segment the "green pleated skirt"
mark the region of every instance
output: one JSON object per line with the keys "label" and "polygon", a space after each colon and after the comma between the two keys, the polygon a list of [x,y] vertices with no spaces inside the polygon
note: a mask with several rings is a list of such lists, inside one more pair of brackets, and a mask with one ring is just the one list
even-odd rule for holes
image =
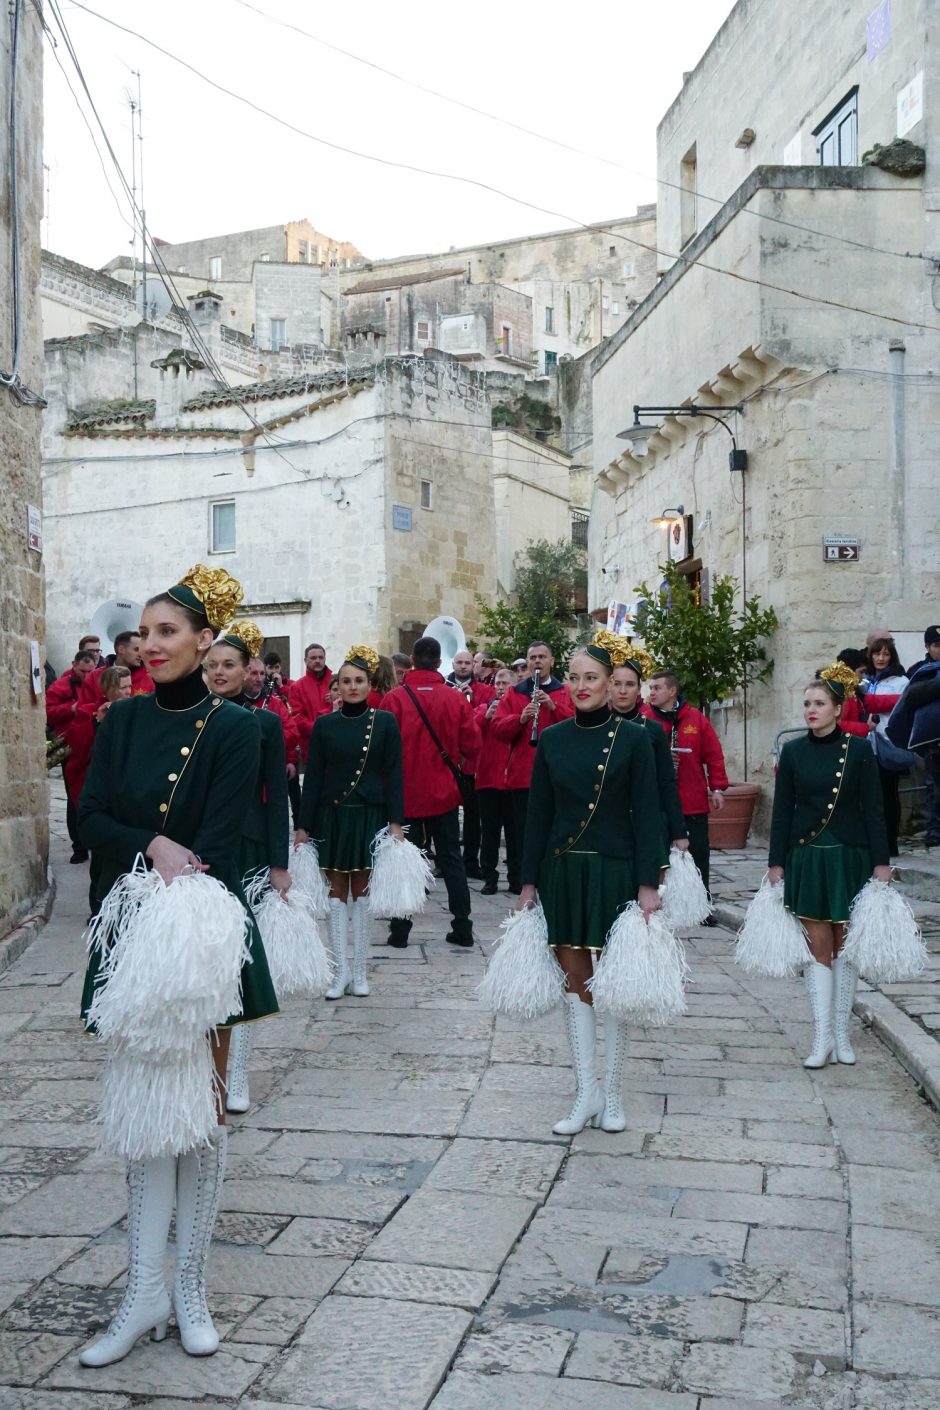
{"label": "green pleated skirt", "polygon": [[372,867],[371,849],[375,836],[388,823],[382,806],[355,803],[329,804],[319,806],[315,815],[313,839],[316,843],[321,868],[343,872],[370,871]]}
{"label": "green pleated skirt", "polygon": [[784,871],[784,903],[788,910],[804,919],[836,923],[846,923],[854,898],[870,878],[872,871],[872,859],[869,849],[834,843],[793,847],[788,855]]}
{"label": "green pleated skirt", "polygon": [[637,890],[632,860],[608,857],[592,852],[571,852],[544,858],[540,866],[538,886],[539,897],[545,913],[550,945],[603,950],[607,935],[622,908],[636,897]]}

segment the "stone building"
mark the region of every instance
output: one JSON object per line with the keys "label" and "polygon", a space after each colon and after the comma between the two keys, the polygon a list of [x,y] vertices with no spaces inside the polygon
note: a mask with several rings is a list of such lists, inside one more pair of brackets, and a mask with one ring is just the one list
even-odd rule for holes
{"label": "stone building", "polygon": [[205,283],[226,280],[249,281],[254,264],[259,262],[296,263],[328,268],[347,268],[363,259],[361,252],[350,242],[338,240],[319,231],[306,219],[273,226],[176,243],[159,241],[160,255],[170,272],[193,276]]}
{"label": "stone building", "polygon": [[[40,263],[39,231],[42,214],[42,29],[35,7],[20,6],[16,74],[16,138],[13,170],[8,162],[12,59],[9,22],[0,26],[0,107],[4,156],[0,172],[0,375],[10,385],[0,385],[0,740],[0,935],[5,935],[25,915],[40,908],[47,885],[48,831],[41,662],[45,656],[42,549],[29,545],[27,509],[42,507],[40,464],[42,345],[38,291]],[[14,304],[13,250],[19,261],[18,298]],[[33,643],[40,668],[38,679],[33,678]]]}
{"label": "stone building", "polygon": [[[862,645],[873,624],[892,628],[909,662],[922,653],[922,627],[936,619],[940,584],[936,543],[936,377],[940,359],[940,276],[926,254],[937,247],[940,68],[928,34],[933,4],[896,0],[872,10],[872,2],[740,0],[658,128],[660,281],[620,330],[591,358],[595,478],[590,541],[590,606],[600,611],[612,597],[630,603],[640,580],[655,581],[667,550],[663,529],[649,522],[668,511],[686,533],[681,568],[707,592],[711,575],[730,572],[776,609],[781,625],[770,647],[776,664],[772,684],[749,691],[746,758],[744,702],[739,698],[718,717],[733,775],[770,783],[774,734],[801,721],[799,692],[807,676],[847,645]],[[730,436],[707,419],[652,413],[648,439],[623,439],[635,404],[661,408],[693,403],[703,408],[741,404],[727,425],[749,457],[746,471],[729,469]],[[860,160],[876,143],[889,150],[874,166]],[[572,406],[582,405],[577,385],[568,391]],[[901,136],[914,148],[891,146]]]}

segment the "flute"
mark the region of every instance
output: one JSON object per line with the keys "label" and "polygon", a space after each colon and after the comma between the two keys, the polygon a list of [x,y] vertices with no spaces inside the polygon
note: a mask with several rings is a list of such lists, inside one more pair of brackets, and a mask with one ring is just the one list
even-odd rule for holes
{"label": "flute", "polygon": [[[533,747],[537,746],[538,742],[538,726],[541,702],[536,700],[529,743]],[[540,669],[536,667],[533,676],[533,701],[536,694],[540,689],[541,679],[541,673]]]}

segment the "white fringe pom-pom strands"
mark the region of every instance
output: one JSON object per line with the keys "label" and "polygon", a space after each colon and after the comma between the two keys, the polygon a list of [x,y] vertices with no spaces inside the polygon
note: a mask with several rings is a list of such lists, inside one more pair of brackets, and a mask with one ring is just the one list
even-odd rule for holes
{"label": "white fringe pom-pom strands", "polygon": [[310,841],[292,849],[289,867],[294,889],[304,898],[308,912],[314,919],[323,919],[329,913],[329,890],[319,863],[316,845]]}
{"label": "white fringe pom-pom strands", "polygon": [[127,1160],[145,1160],[183,1153],[208,1142],[218,1123],[212,1057],[208,1039],[204,1034],[200,1042],[173,1055],[161,1054],[155,1060],[124,1045],[114,1045],[105,1064],[98,1121],[102,1129],[102,1144],[106,1150]]}
{"label": "white fringe pom-pom strands", "polygon": [[485,976],[476,992],[482,1004],[493,1011],[516,1019],[531,1020],[548,1013],[562,1002],[565,989],[565,976],[548,942],[547,924],[540,904],[510,914],[501,926],[502,936],[488,962]]}
{"label": "white fringe pom-pom strands", "polygon": [[304,895],[295,896],[293,886],[284,900],[271,888],[252,904],[261,935],[271,977],[277,994],[284,997],[300,994],[321,997],[332,982],[333,966],[321,939],[318,923],[309,914]]}
{"label": "white fringe pom-pom strands", "polygon": [[663,919],[670,928],[692,927],[702,924],[711,913],[712,909],[704,883],[690,851],[671,848],[669,859],[669,867],[661,891]]}
{"label": "white fringe pom-pom strands", "polygon": [[926,966],[928,955],[921,933],[907,900],[891,885],[872,879],[860,891],[852,904],[842,956],[873,984],[896,983],[918,977]]}
{"label": "white fringe pom-pom strands", "polygon": [[142,865],[118,879],[88,930],[88,945],[101,953],[96,990],[88,1016],[103,1040],[130,1044],[138,1055],[174,1054],[201,1040],[209,1029],[241,1011],[240,975],[243,964],[251,961],[247,946],[248,920],[243,906],[221,882],[203,873],[184,874],[167,886],[157,871],[145,872]]}
{"label": "white fringe pom-pom strands", "polygon": [[595,1008],[600,1013],[609,1013],[619,1021],[642,1025],[663,1026],[686,1012],[684,989],[688,974],[683,948],[658,911],[654,912],[647,921],[637,903],[632,901],[622,910],[610,930],[590,984]]}
{"label": "white fringe pom-pom strands", "polygon": [[367,894],[369,913],[374,917],[409,918],[423,911],[428,893],[434,886],[433,874],[425,854],[410,841],[397,841],[386,827],[377,833],[372,845],[372,869]]}
{"label": "white fringe pom-pom strands", "polygon": [[766,877],[748,907],[743,926],[736,937],[735,961],[746,973],[771,978],[789,978],[800,972],[811,956],[805,933],[799,920],[784,907],[784,887],[782,881],[772,886]]}

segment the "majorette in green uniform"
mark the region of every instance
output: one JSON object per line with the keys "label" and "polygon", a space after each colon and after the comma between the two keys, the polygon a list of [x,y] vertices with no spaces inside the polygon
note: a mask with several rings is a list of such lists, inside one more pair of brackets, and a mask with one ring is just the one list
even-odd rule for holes
{"label": "majorette in green uniform", "polygon": [[775,785],[768,864],[772,883],[783,877],[785,906],[802,921],[812,952],[805,971],[815,1025],[814,1048],[804,1065],[822,1067],[833,1053],[839,1062],[855,1062],[847,1030],[859,973],[840,956],[852,901],[874,873],[880,880],[890,880],[889,853],[878,770],[870,744],[863,738],[841,732],[838,722],[847,688],[836,666],[808,685],[804,693],[804,715],[808,733],[783,745]]}
{"label": "majorette in green uniform", "polygon": [[626,1026],[610,1018],[606,1027],[607,1078],[605,1091],[599,1087],[595,1070],[595,1020],[587,983],[592,973],[592,953],[602,949],[609,930],[623,905],[637,899],[646,914],[659,908],[658,881],[667,859],[658,822],[661,813],[650,733],[618,718],[610,709],[607,696],[613,661],[604,646],[593,643],[571,657],[567,683],[577,713],[541,735],[533,768],[523,849],[521,906],[533,901],[537,892],[545,913],[549,939],[567,976],[566,1023],[579,1090],[571,1115],[553,1128],[557,1134],[572,1134],[599,1116],[604,1130],[624,1129],[621,1086],[626,1047]]}
{"label": "majorette in green uniform", "polygon": [[[269,711],[255,710],[243,695],[249,661],[260,654],[265,636],[253,621],[242,619],[234,621],[212,647],[203,666],[209,686],[220,698],[247,710],[261,731],[261,753],[252,798],[243,818],[237,865],[245,886],[257,871],[267,870],[270,886],[285,895],[291,886],[289,870],[290,825],[284,737],[280,717]],[[244,1113],[250,1106],[248,1067],[252,1039],[250,1024],[238,1024],[231,1037],[226,1078],[226,1107],[229,1112]]]}
{"label": "majorette in green uniform", "polygon": [[[369,941],[369,920],[365,896],[372,866],[371,848],[376,835],[388,824],[390,831],[401,835],[404,812],[401,738],[393,715],[368,706],[369,683],[379,666],[378,653],[366,645],[351,646],[337,675],[341,708],[319,718],[311,732],[307,767],[304,777],[298,832],[299,841],[313,840],[330,885],[330,936],[336,976],[325,998],[338,999],[348,991],[360,997],[370,993],[366,976]],[[347,928],[353,934],[353,965],[350,973],[347,957]]]}
{"label": "majorette in green uniform", "polygon": [[610,654],[613,667],[610,689],[610,702],[613,709],[621,718],[648,730],[653,749],[660,808],[662,832],[667,855],[672,846],[688,851],[688,833],[679,797],[675,770],[666,733],[657,721],[639,713],[641,685],[654,671],[654,664],[648,653],[611,633],[599,633],[596,637],[603,637],[602,644]]}
{"label": "majorette in green uniform", "polygon": [[[242,901],[249,919],[251,962],[242,972],[243,1009],[239,1015],[219,1016],[221,1031],[215,1045],[216,1068],[221,1082],[229,1038],[225,1026],[277,1012],[262,945],[241,888],[239,849],[244,819],[253,798],[260,751],[260,730],[253,716],[208,691],[201,666],[215,634],[231,618],[243,595],[240,585],[224,571],[197,565],[175,586],[147,602],[141,620],[142,656],[155,684],[155,693],[114,703],[100,729],[78,811],[82,836],[101,862],[101,894],[143,854],[169,883],[189,867],[204,867]],[[176,1268],[172,1303],[185,1352],[209,1355],[219,1346],[205,1298],[205,1269],[225,1169],[226,1133],[221,1112],[217,1136],[207,1145],[179,1155],[128,1163],[129,1262],[126,1294],[105,1336],[80,1354],[83,1365],[101,1366],[123,1358],[145,1330],[162,1340],[171,1308],[162,1271],[170,1220],[176,1204]],[[89,1001],[95,966],[90,963],[83,998],[83,1015]]]}

